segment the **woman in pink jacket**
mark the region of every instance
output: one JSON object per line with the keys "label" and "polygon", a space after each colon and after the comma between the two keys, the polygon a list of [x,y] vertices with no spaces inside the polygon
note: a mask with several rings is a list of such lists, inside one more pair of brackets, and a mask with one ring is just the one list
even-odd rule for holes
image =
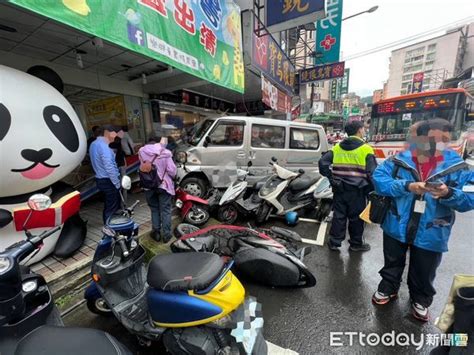
{"label": "woman in pink jacket", "polygon": [[163,240],[165,244],[171,239],[172,201],[175,191],[173,179],[175,178],[177,170],[176,166],[172,158],[172,153],[159,143],[162,137],[153,137],[148,140],[148,143],[139,150],[139,157],[142,164],[153,163],[157,170],[157,174],[162,182],[158,189],[149,190],[145,190],[146,199],[151,211],[152,227],[152,237],[157,241]]}

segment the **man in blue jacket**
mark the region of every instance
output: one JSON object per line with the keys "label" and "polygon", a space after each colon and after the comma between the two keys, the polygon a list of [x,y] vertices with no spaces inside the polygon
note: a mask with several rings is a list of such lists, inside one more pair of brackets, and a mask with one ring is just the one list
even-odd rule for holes
{"label": "man in blue jacket", "polygon": [[409,141],[409,149],[397,154],[393,159],[388,159],[375,170],[373,177],[376,192],[381,195],[392,197],[392,205],[388,212],[382,225],[383,232],[384,267],[379,271],[382,280],[372,298],[373,303],[384,306],[397,296],[405,266],[406,254],[410,248],[410,262],[407,282],[411,300],[412,315],[420,321],[428,321],[429,317],[428,309],[436,292],[433,286],[436,271],[441,261],[442,253],[448,251],[448,242],[455,217],[455,211],[464,212],[474,209],[474,172],[470,171],[457,153],[448,148],[452,127],[448,121],[441,119],[434,119],[417,123],[412,128],[413,135]]}

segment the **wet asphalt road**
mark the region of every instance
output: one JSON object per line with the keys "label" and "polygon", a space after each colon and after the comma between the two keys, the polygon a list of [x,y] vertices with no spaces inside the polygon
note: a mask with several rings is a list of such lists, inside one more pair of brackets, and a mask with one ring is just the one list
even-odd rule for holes
{"label": "wet asphalt road", "polygon": [[[435,283],[438,292],[430,309],[432,320],[427,325],[414,320],[410,314],[409,298],[406,283],[402,284],[398,300],[383,307],[374,307],[370,299],[380,279],[378,273],[383,263],[382,244],[382,233],[378,226],[369,226],[366,230],[366,240],[372,247],[371,251],[363,253],[356,253],[347,251],[348,243],[344,242],[340,252],[333,252],[325,248],[313,246],[313,252],[305,258],[305,262],[316,275],[318,282],[314,288],[306,289],[272,289],[256,285],[244,280],[247,292],[256,297],[263,305],[266,339],[285,348],[289,348],[303,354],[428,354],[432,348],[426,345],[418,352],[414,346],[388,347],[381,345],[375,347],[361,346],[356,339],[351,347],[347,336],[340,339],[344,346],[336,347],[330,345],[330,332],[357,332],[382,334],[391,332],[413,334],[416,340],[420,339],[421,334],[436,334],[440,332],[433,325],[434,318],[440,314],[445,302],[455,273],[467,273],[474,274],[474,211],[466,214],[458,214],[450,243],[450,251],[444,255]],[[90,314],[85,306],[81,306],[64,320],[69,325],[94,327],[106,330],[118,338],[137,354],[158,354],[162,348],[143,349],[138,346],[136,341],[112,318],[106,319]],[[301,223],[294,229],[304,237],[315,239],[318,226],[314,224]],[[279,221],[271,221],[268,225],[279,225]]]}

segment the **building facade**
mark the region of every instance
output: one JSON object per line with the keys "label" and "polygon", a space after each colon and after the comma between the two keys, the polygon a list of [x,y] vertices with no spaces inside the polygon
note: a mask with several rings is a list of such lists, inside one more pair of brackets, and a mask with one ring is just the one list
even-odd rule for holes
{"label": "building facade", "polygon": [[383,95],[387,98],[407,94],[413,92],[413,80],[414,74],[423,73],[423,78],[421,91],[425,91],[438,89],[444,80],[455,75],[468,67],[474,65],[474,41],[470,38],[474,33],[474,22],[470,24],[450,31],[443,35],[392,51],[389,68],[389,76],[387,84],[387,89]]}

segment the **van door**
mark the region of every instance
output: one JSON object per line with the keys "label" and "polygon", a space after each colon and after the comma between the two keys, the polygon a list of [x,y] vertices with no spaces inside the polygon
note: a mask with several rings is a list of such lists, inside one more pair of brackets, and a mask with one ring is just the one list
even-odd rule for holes
{"label": "van door", "polygon": [[287,157],[287,154],[285,150],[286,128],[285,126],[281,126],[268,124],[258,124],[252,123],[250,128],[250,140],[249,155],[253,165],[249,170],[253,175],[248,177],[249,184],[252,184],[256,181],[260,180],[262,177],[267,176],[271,173],[271,167],[269,164],[273,156],[277,158],[280,164],[284,164]]}
{"label": "van door", "polygon": [[222,188],[228,186],[236,174],[236,166],[245,166],[248,162],[248,152],[245,142],[245,132],[246,122],[242,120],[219,120],[214,126],[204,139],[203,143],[201,158],[202,171],[208,176],[213,186]]}
{"label": "van door", "polygon": [[321,132],[316,128],[290,127],[289,130],[289,148],[286,168],[295,171],[301,168],[308,172],[313,172],[318,170],[318,162],[321,157],[322,149],[325,149],[325,143],[321,138]]}

